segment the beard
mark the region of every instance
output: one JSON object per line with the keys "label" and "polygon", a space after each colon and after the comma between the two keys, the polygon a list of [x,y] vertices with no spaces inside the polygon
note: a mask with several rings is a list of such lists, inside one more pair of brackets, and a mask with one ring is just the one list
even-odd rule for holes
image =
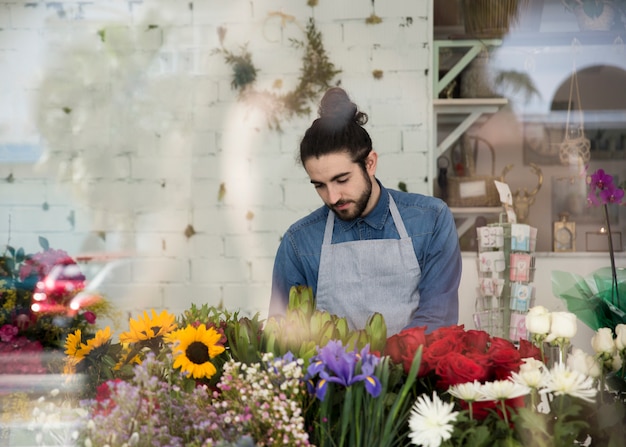
{"label": "beard", "polygon": [[[345,200],[340,200],[330,207],[341,220],[348,221],[361,217],[367,206],[372,192],[372,181],[364,172],[365,188],[359,197],[355,201],[350,200],[344,201]],[[335,208],[350,202],[354,203],[355,206],[344,210],[339,210]]]}

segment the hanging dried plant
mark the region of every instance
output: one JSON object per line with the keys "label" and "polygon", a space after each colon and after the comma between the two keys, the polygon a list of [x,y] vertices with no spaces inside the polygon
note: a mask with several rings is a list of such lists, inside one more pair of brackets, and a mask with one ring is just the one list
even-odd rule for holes
{"label": "hanging dried plant", "polygon": [[[242,47],[239,55],[222,48],[215,51],[224,55],[226,63],[233,66],[233,78],[231,85],[240,91],[240,99],[245,100],[262,108],[267,115],[270,128],[280,129],[280,116],[284,114],[288,117],[308,115],[311,111],[310,103],[315,101],[320,93],[331,87],[331,82],[335,76],[341,72],[330,60],[324,46],[321,33],[317,28],[314,19],[310,18],[305,31],[305,41],[290,38],[291,45],[304,51],[298,84],[293,90],[282,95],[266,91],[255,91],[252,85],[256,79],[257,70],[252,63],[252,57],[246,46]],[[225,29],[219,29],[221,43],[225,33]]]}

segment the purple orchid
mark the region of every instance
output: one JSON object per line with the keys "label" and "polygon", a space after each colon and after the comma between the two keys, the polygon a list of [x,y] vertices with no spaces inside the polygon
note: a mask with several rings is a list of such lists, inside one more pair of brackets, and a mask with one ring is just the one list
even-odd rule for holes
{"label": "purple orchid", "polygon": [[[310,391],[315,393],[317,398],[323,401],[327,392],[328,383],[336,383],[348,387],[359,382],[363,382],[367,392],[375,398],[379,395],[382,387],[379,380],[374,374],[375,368],[380,359],[369,352],[369,344],[359,352],[355,349],[354,351],[347,351],[340,341],[332,340],[325,346],[318,349],[318,354],[313,358],[307,371],[307,379]],[[317,384],[312,380],[317,376]]]}
{"label": "purple orchid", "polygon": [[610,203],[615,203],[619,204],[622,202],[624,195],[624,191],[613,183],[613,176],[609,175],[603,169],[599,169],[588,177],[589,191],[587,198],[588,204],[592,206],[598,206]]}

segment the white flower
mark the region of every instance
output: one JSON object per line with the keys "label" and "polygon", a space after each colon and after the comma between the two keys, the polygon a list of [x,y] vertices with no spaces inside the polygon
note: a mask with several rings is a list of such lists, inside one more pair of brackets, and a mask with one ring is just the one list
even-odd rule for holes
{"label": "white flower", "polygon": [[577,319],[576,315],[570,312],[552,312],[551,315],[550,332],[545,340],[549,342],[558,339],[565,339],[569,340],[575,336],[577,331]]}
{"label": "white flower", "polygon": [[623,365],[623,361],[620,354],[615,354],[612,358],[612,363],[611,365],[614,372],[620,371]]}
{"label": "white flower", "polygon": [[619,324],[615,327],[616,339],[615,337],[615,342],[616,346],[619,351],[623,351],[626,350],[626,324]]}
{"label": "white flower", "polygon": [[514,372],[511,374],[511,378],[514,382],[519,383],[533,389],[539,389],[545,382],[548,374],[544,363],[533,358],[525,358],[520,366],[519,372]]}
{"label": "white flower", "polygon": [[580,372],[569,369],[565,364],[559,363],[551,369],[546,386],[541,392],[550,392],[556,395],[568,395],[582,399],[594,403],[597,390],[594,386],[594,382],[593,378],[580,373]]}
{"label": "white flower", "polygon": [[571,369],[585,375],[595,378],[600,377],[602,370],[602,366],[598,359],[579,348],[575,348],[569,356],[568,354],[567,362],[567,366]]}
{"label": "white flower", "polygon": [[482,396],[479,400],[484,401],[499,401],[516,398],[530,393],[530,388],[523,384],[509,380],[496,380],[496,381],[484,383],[481,388]]}
{"label": "white flower", "polygon": [[599,328],[591,339],[591,345],[594,350],[597,354],[601,354],[606,353],[612,356],[617,350],[613,336],[612,330],[609,328]]}
{"label": "white flower", "polygon": [[459,413],[452,411],[454,407],[454,403],[444,403],[435,392],[431,401],[426,395],[421,395],[417,400],[413,406],[409,420],[409,425],[410,431],[409,436],[413,444],[428,447],[437,447],[444,441],[450,439],[453,429],[453,424]]}
{"label": "white flower", "polygon": [[547,335],[550,330],[551,315],[547,308],[540,306],[535,306],[529,309],[526,315],[525,322],[527,330],[531,333],[541,335]]}
{"label": "white flower", "polygon": [[451,395],[466,402],[473,402],[478,400],[482,396],[481,389],[481,383],[477,381],[472,382],[468,382],[454,385],[448,388],[448,393]]}

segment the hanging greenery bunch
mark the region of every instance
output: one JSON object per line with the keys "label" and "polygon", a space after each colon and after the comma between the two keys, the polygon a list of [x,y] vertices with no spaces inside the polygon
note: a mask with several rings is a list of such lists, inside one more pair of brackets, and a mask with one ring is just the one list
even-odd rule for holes
{"label": "hanging greenery bunch", "polygon": [[[260,106],[266,113],[270,128],[280,129],[280,117],[284,115],[289,118],[294,115],[303,116],[310,114],[311,110],[310,103],[315,101],[320,93],[330,88],[333,78],[341,72],[331,61],[324,46],[321,32],[317,29],[314,19],[310,18],[305,30],[305,40],[290,39],[291,46],[304,51],[298,84],[293,90],[281,95],[274,92],[254,90],[254,85],[258,71],[252,60],[252,55],[246,45],[242,46],[239,53],[235,53],[222,47],[215,52],[224,55],[225,62],[233,68],[231,87],[239,91],[240,99]],[[221,44],[225,35],[226,30],[220,27],[219,33]]]}

